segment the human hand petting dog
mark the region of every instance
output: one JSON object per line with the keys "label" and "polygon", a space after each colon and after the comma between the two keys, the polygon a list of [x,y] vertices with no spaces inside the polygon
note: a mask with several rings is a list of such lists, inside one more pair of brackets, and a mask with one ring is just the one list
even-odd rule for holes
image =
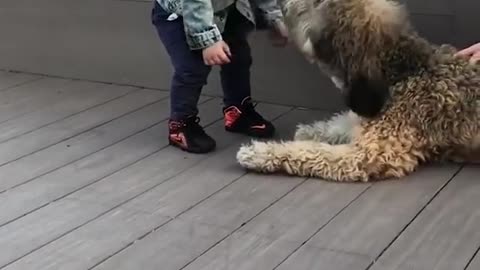
{"label": "human hand petting dog", "polygon": [[459,56],[464,56],[470,58],[470,60],[472,63],[476,63],[480,61],[480,42],[469,47],[459,51],[457,54]]}

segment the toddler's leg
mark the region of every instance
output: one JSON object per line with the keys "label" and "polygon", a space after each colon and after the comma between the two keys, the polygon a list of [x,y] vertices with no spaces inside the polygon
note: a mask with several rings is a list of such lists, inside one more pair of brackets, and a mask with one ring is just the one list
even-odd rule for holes
{"label": "toddler's leg", "polygon": [[181,120],[198,114],[197,104],[203,87],[207,82],[207,79],[211,69],[210,67],[204,64],[200,50],[196,51],[192,51],[188,46],[184,30],[183,19],[179,17],[173,20],[168,20],[169,14],[156,3],[152,15],[152,21],[156,28],[158,34],[169,56],[174,69],[174,74],[171,83],[171,118],[175,120]]}
{"label": "toddler's leg", "polygon": [[171,118],[169,122],[169,143],[186,151],[196,153],[206,153],[212,151],[216,146],[215,141],[208,135],[204,131],[199,122],[197,105],[201,92],[202,88],[207,82],[207,78],[210,71],[210,67],[205,65],[203,61],[201,51],[194,51],[190,50],[185,35],[183,21],[181,17],[171,20],[167,19],[171,16],[156,3],[152,13],[152,21],[156,28],[158,34],[169,56],[174,69],[174,73],[171,84],[171,91],[170,95],[171,107]]}
{"label": "toddler's leg", "polygon": [[253,24],[236,9],[232,9],[228,16],[223,35],[225,42],[229,45],[232,55],[230,63],[221,67],[221,79],[224,96],[224,101],[225,127],[227,131],[242,133],[250,136],[257,137],[268,138],[273,136],[275,129],[272,123],[266,120],[255,110],[251,100],[250,69],[252,62],[251,52],[247,38],[249,33],[253,28]]}
{"label": "toddler's leg", "polygon": [[251,49],[248,42],[248,34],[253,29],[253,25],[235,9],[232,9],[229,13],[225,27],[225,30],[222,36],[227,44],[229,45],[232,55],[230,63],[222,66],[220,71],[222,87],[224,94],[224,102],[226,106],[235,105],[240,105],[243,100],[251,95],[250,74],[250,69],[252,64]]}

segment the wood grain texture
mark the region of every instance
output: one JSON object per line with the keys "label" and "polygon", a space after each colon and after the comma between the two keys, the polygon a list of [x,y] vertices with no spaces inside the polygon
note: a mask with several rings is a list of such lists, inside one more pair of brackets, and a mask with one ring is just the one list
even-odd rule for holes
{"label": "wood grain texture", "polygon": [[[152,187],[159,184],[205,158],[203,155],[199,155],[187,154],[176,149],[169,147],[146,159],[126,169],[69,196],[65,199],[87,202],[87,204],[94,204],[99,206],[92,213],[92,218],[100,211],[107,212],[111,209],[131,199]],[[223,135],[224,139],[219,138],[219,146],[221,149],[236,142],[230,139],[239,135],[219,132],[223,129],[223,122],[218,122],[206,129],[213,134]],[[42,257],[34,267],[35,269],[42,264],[44,260],[50,260],[57,261],[56,257]],[[112,254],[108,250],[96,249],[104,258]],[[82,266],[74,269],[86,269],[95,262],[89,261],[85,261]],[[92,231],[97,231],[99,227],[93,224],[89,224],[84,227]],[[126,209],[136,210],[133,204],[127,203],[121,206]],[[102,215],[98,224],[105,224],[101,226],[108,226],[103,222],[109,222]],[[57,267],[70,269],[75,266],[63,264]],[[156,226],[153,226],[147,230],[138,229],[145,234]],[[120,242],[116,242],[120,245],[116,247],[118,250],[125,246]],[[69,254],[76,254],[77,249],[71,249]],[[113,232],[109,236],[113,238],[117,238]],[[215,112],[218,116],[218,107],[215,106]],[[22,265],[23,259],[18,261],[18,265]],[[179,197],[177,201],[182,202],[183,197]],[[59,228],[60,231],[64,231],[69,225],[64,228]],[[148,213],[147,209],[138,212]],[[159,211],[155,214],[165,215]],[[84,219],[78,219],[77,224]],[[73,234],[77,237],[77,230]],[[11,265],[16,268],[17,263]],[[52,215],[56,215],[61,214],[58,212]],[[36,256],[36,252],[31,255]],[[60,215],[56,218],[62,218]],[[215,153],[210,154],[215,156]]]}
{"label": "wood grain texture", "polygon": [[[55,133],[59,126],[65,125],[62,121],[54,123],[39,132],[35,131],[28,134],[27,138],[33,137],[34,142],[30,143],[35,147],[44,149],[23,157],[13,162],[0,166],[0,190],[5,190],[16,186],[71,162],[75,161],[103,148],[113,144],[168,117],[168,100],[163,100],[138,110],[124,116],[105,123],[71,138],[50,146],[44,147],[40,142],[56,142],[46,137],[50,135],[53,139],[72,134],[70,130],[66,129],[63,134],[59,133]],[[17,144],[23,143],[21,139],[26,136],[22,136],[18,138]],[[38,138],[33,135],[42,135]],[[26,167],[30,170],[21,170]],[[5,151],[10,148],[6,147]],[[119,107],[117,113],[119,113]]]}
{"label": "wood grain texture", "polygon": [[312,245],[317,247],[365,255],[373,259],[377,257],[414,218],[422,209],[453,176],[461,167],[454,165],[436,165],[421,169],[410,176],[398,181],[382,182],[375,184],[352,204],[334,219],[308,242],[307,245]]}
{"label": "wood grain texture", "polygon": [[385,269],[394,270],[415,270],[419,269],[448,270],[464,269],[478,248],[480,241],[480,210],[478,206],[480,202],[480,186],[478,170],[479,166],[467,166],[454,179],[425,209],[409,226],[375,263],[370,270],[381,270]]}
{"label": "wood grain texture", "polygon": [[[153,187],[162,183],[205,158],[205,156],[188,154],[169,147],[135,164],[85,188],[19,219],[0,228],[0,245],[13,251],[0,255],[0,265],[8,264],[21,258],[25,255],[48,243],[57,239],[65,234],[94,220],[115,208],[125,203]],[[7,233],[14,228],[23,228],[22,231],[28,231],[32,233],[26,235],[18,234],[14,243],[10,242],[11,236]],[[224,142],[228,145],[234,143],[230,138],[239,136],[225,133],[225,137],[231,137]],[[80,207],[69,205],[67,201],[83,202],[84,206]],[[220,122],[219,125],[214,125],[217,130],[224,127]],[[41,231],[44,226],[49,226],[49,230],[45,232]],[[47,220],[56,220],[53,224]],[[30,221],[38,219],[35,223]],[[133,208],[126,206],[129,210]]]}
{"label": "wood grain texture", "polygon": [[[163,186],[155,189],[131,202],[135,208],[175,217],[173,221],[167,224],[99,266],[97,269],[129,269],[137,264],[141,264],[143,269],[154,269],[161,264],[163,269],[178,269],[182,268],[201,254],[239,228],[254,217],[286,194],[303,181],[302,179],[283,176],[267,177],[256,175],[246,175],[216,193],[205,201],[201,201],[201,197],[207,197],[206,188],[211,189],[221,185],[217,182],[229,183],[235,179],[234,170],[227,165],[236,161],[228,161],[229,157],[235,155],[236,147],[225,150],[226,156],[220,155],[210,162],[206,161],[205,168],[210,168],[211,172],[193,175],[203,167],[203,163],[174,178],[170,187]],[[185,269],[226,269],[224,265],[209,265],[204,267],[195,263]],[[292,130],[295,126],[291,122],[298,123],[301,119],[293,117],[286,126],[280,118],[278,126]],[[302,186],[289,194],[285,198],[289,197],[299,189],[312,191],[312,185],[306,188]],[[223,246],[218,250],[235,252],[236,248],[228,245],[228,249]],[[187,242],[183,230],[190,230]],[[220,260],[234,254],[221,254]],[[238,171],[236,177],[242,176],[242,171]],[[219,165],[221,158],[226,165]],[[196,205],[189,210],[188,205]],[[251,259],[255,254],[249,254]],[[204,261],[212,262],[208,258]],[[313,183],[325,183],[317,181]],[[176,228],[182,228],[178,232]],[[228,166],[223,168],[219,166]]]}
{"label": "wood grain texture", "polygon": [[42,79],[34,81],[30,83],[16,86],[0,92],[0,123],[23,115],[45,107],[57,100],[60,100],[71,93],[69,90],[69,85],[73,83],[71,80],[46,78],[42,78]]}
{"label": "wood grain texture", "polygon": [[158,100],[165,97],[164,93],[157,91],[140,90],[133,93],[114,100],[105,104],[72,116],[63,120],[41,128],[27,134],[9,140],[0,144],[0,164],[2,165],[48,147],[57,143],[94,128],[127,114],[132,111],[137,110]]}
{"label": "wood grain texture", "polygon": [[[6,174],[11,173],[11,178],[25,181],[31,177],[33,172],[50,170],[52,171],[24,184],[0,194],[0,204],[12,206],[0,212],[0,224],[6,223],[48,203],[107,176],[155,152],[168,145],[166,120],[169,114],[169,101],[161,101],[121,118],[102,128],[102,132],[96,132],[97,136],[87,136],[90,140],[77,140],[78,147],[52,147],[51,151],[42,151],[35,155],[31,155],[28,163],[19,161],[15,162],[16,166],[10,166],[10,172],[2,171]],[[204,117],[202,122],[209,124],[218,120],[218,110],[222,109],[217,104],[217,99],[199,105],[200,111]],[[101,147],[95,142],[113,143],[117,141],[118,136],[124,136],[119,142],[107,147],[102,150],[89,155],[82,152],[86,156],[63,167],[55,170],[55,168],[60,167],[81,149],[86,151],[94,146]],[[36,169],[28,170],[28,174],[18,171],[21,167],[38,168]],[[143,131],[141,130],[154,124],[154,126]],[[54,162],[54,157],[58,157],[58,162]],[[77,150],[72,153],[66,150]],[[49,162],[43,162],[46,158]],[[25,178],[19,178],[22,174]]]}
{"label": "wood grain texture", "polygon": [[[80,228],[73,233],[69,234],[55,242],[15,263],[3,268],[4,270],[23,269],[53,270],[66,269],[70,270],[79,269],[88,269],[84,266],[103,259],[103,254],[107,254],[114,253],[118,246],[126,245],[142,236],[143,232],[149,230],[158,224],[163,222],[169,218],[155,213],[145,213],[131,210],[120,207],[111,211],[100,218],[91,222],[89,227],[85,226]],[[74,201],[66,201],[72,204],[78,204],[79,207],[83,207],[86,203]],[[110,237],[112,231],[118,233],[115,237]],[[90,230],[91,225],[97,230]],[[66,206],[75,209],[75,206]],[[71,252],[74,249],[75,253]]]}
{"label": "wood grain texture", "polygon": [[27,74],[18,73],[0,72],[0,91],[4,91],[17,86],[31,82],[40,78],[40,76],[29,75]]}
{"label": "wood grain texture", "polygon": [[3,142],[14,137],[24,134],[44,126],[63,119],[85,110],[119,97],[127,93],[128,89],[124,88],[118,88],[118,86],[90,83],[88,82],[77,81],[69,85],[68,92],[64,98],[51,101],[47,106],[32,112],[10,120],[0,124],[0,142]]}
{"label": "wood grain texture", "polygon": [[[443,166],[439,165],[421,169],[412,175],[398,181],[388,181],[376,183],[365,192],[317,233],[289,258],[279,269],[286,269],[290,266],[299,264],[298,269],[309,269],[314,266],[323,264],[329,265],[331,270],[345,269],[346,266],[339,262],[338,266],[335,266],[327,254],[333,253],[353,260],[357,260],[355,269],[366,269],[375,259],[415,217],[422,209],[451,178],[459,170],[459,166]],[[316,250],[325,255],[310,256],[312,250]],[[313,261],[304,261],[309,258]]]}
{"label": "wood grain texture", "polygon": [[[238,140],[244,136],[227,132],[224,131],[223,122],[218,122],[208,128],[207,132],[211,134],[217,134],[215,138],[217,142],[217,151],[204,155],[198,155],[179,152],[178,149],[170,148],[164,149],[156,155],[152,156],[140,163],[136,164],[118,176],[114,186],[111,181],[102,181],[71,195],[77,199],[109,205],[115,205],[127,198],[132,198],[141,193],[148,190],[152,187],[164,183],[157,189],[167,191],[170,197],[177,191],[169,189],[174,186],[183,181],[179,180],[173,181],[168,181],[182,172],[189,173],[189,177],[186,177],[184,181],[192,181],[202,174],[206,174],[215,173],[214,168],[207,168],[203,165],[201,169],[195,169],[195,173],[191,173],[189,168],[194,166],[197,168],[197,164],[212,164],[208,162],[210,158],[215,159],[215,166],[225,166],[225,162],[219,162],[226,156],[217,157],[223,153],[222,150],[233,144],[238,144]],[[266,105],[275,111],[269,115],[279,115],[284,112],[285,107],[272,106]],[[140,200],[155,192],[152,190],[130,204],[133,208],[137,203],[143,205]],[[198,187],[192,188],[193,193],[197,193]],[[229,164],[230,168],[235,166],[235,164]],[[143,208],[142,211],[149,211]]]}
{"label": "wood grain texture", "polygon": [[[119,201],[114,205],[106,197],[104,204],[100,201],[90,203],[85,201],[75,200],[76,193],[84,194],[88,194],[88,187],[67,197],[53,202],[46,206],[19,219],[0,227],[0,246],[4,249],[9,249],[11,252],[0,253],[0,267],[15,261],[29,253],[75,229],[87,223],[108,212],[113,208],[139,194],[137,193],[125,193],[133,197],[118,197]],[[169,171],[168,173],[178,173],[175,169],[171,169],[172,165],[179,164],[173,167],[180,170],[191,165],[188,161],[185,161],[185,154],[180,151],[167,148],[171,150],[170,155],[163,155],[164,151],[160,151],[155,155],[150,156],[145,159],[96,182],[91,186],[110,186],[112,192],[126,192],[122,189],[129,189],[128,184],[133,184],[138,180],[137,188],[138,192],[144,191],[156,184],[154,180],[166,175],[162,171]],[[195,155],[199,160],[203,157],[199,155]],[[11,236],[11,231],[19,232]],[[44,230],[45,226],[49,227],[49,230]],[[11,242],[12,236],[16,241]],[[28,234],[21,233],[28,230]],[[121,185],[122,180],[126,185]],[[53,223],[49,220],[55,220]],[[117,191],[113,190],[117,187]]]}
{"label": "wood grain texture", "polygon": [[[475,256],[466,270],[476,270],[480,269],[480,255],[479,255],[480,253],[477,253],[476,256]],[[479,248],[480,250],[480,247]]]}
{"label": "wood grain texture", "polygon": [[[12,85],[0,91],[0,161],[5,158],[3,145],[19,138],[30,138],[18,141],[13,154],[25,153],[19,158],[0,167],[0,268],[11,270],[87,270],[159,269],[164,270],[289,270],[293,269],[362,270],[475,270],[480,269],[480,233],[478,229],[480,221],[478,175],[480,166],[468,166],[449,182],[459,167],[454,165],[439,165],[424,167],[407,179],[367,184],[341,184],[276,175],[248,174],[236,164],[235,153],[240,143],[250,140],[244,136],[225,132],[221,118],[222,99],[201,97],[200,116],[209,133],[218,141],[218,151],[205,155],[195,155],[182,152],[167,145],[166,121],[170,105],[164,92],[68,80],[22,76],[0,72],[0,85]],[[305,110],[290,111],[288,107],[260,104],[259,109],[269,120],[283,114],[277,123],[279,138],[292,136],[294,126],[301,122],[316,120],[324,116]],[[105,107],[117,102],[112,112]]]}
{"label": "wood grain texture", "polygon": [[264,269],[273,269],[312,235],[332,218],[369,185],[340,185],[336,183],[314,180],[308,180],[244,226],[191,264],[185,269],[256,269],[260,266]]}
{"label": "wood grain texture", "polygon": [[[370,262],[369,258],[360,254],[356,254],[338,251],[334,250],[322,249],[310,246],[302,246],[302,252],[294,254],[291,260],[288,260],[277,268],[274,270],[292,270],[300,269],[311,270],[315,269],[342,270],[363,270],[365,264],[366,266]],[[247,268],[251,270],[256,268]]]}

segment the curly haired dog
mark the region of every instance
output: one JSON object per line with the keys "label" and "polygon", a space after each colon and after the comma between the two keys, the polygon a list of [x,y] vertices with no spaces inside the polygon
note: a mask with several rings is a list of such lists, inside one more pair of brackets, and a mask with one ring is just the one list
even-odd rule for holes
{"label": "curly haired dog", "polygon": [[298,126],[294,141],[268,142],[254,141],[250,144],[242,146],[237,154],[237,160],[244,168],[263,173],[283,172],[291,175],[315,177],[335,181],[364,181],[403,177],[412,172],[423,162],[446,160],[459,162],[480,161],[480,76],[479,67],[469,63],[468,59],[455,56],[455,49],[447,45],[434,46],[417,34],[409,21],[405,6],[391,0],[284,0],[281,4],[287,27],[295,44],[307,59],[318,64],[343,91],[349,111],[336,115],[328,121]]}

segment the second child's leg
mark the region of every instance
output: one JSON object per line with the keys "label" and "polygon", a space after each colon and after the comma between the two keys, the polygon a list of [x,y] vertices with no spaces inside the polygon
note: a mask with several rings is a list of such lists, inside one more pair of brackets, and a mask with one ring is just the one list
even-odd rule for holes
{"label": "second child's leg", "polygon": [[251,50],[248,41],[248,35],[254,28],[253,24],[233,7],[228,16],[223,35],[224,40],[229,46],[232,54],[230,63],[222,66],[220,72],[225,104],[224,112],[225,116],[225,127],[227,131],[242,133],[255,137],[259,137],[268,138],[273,136],[275,130],[273,125],[259,114],[255,110],[251,100],[250,70],[252,62]]}

